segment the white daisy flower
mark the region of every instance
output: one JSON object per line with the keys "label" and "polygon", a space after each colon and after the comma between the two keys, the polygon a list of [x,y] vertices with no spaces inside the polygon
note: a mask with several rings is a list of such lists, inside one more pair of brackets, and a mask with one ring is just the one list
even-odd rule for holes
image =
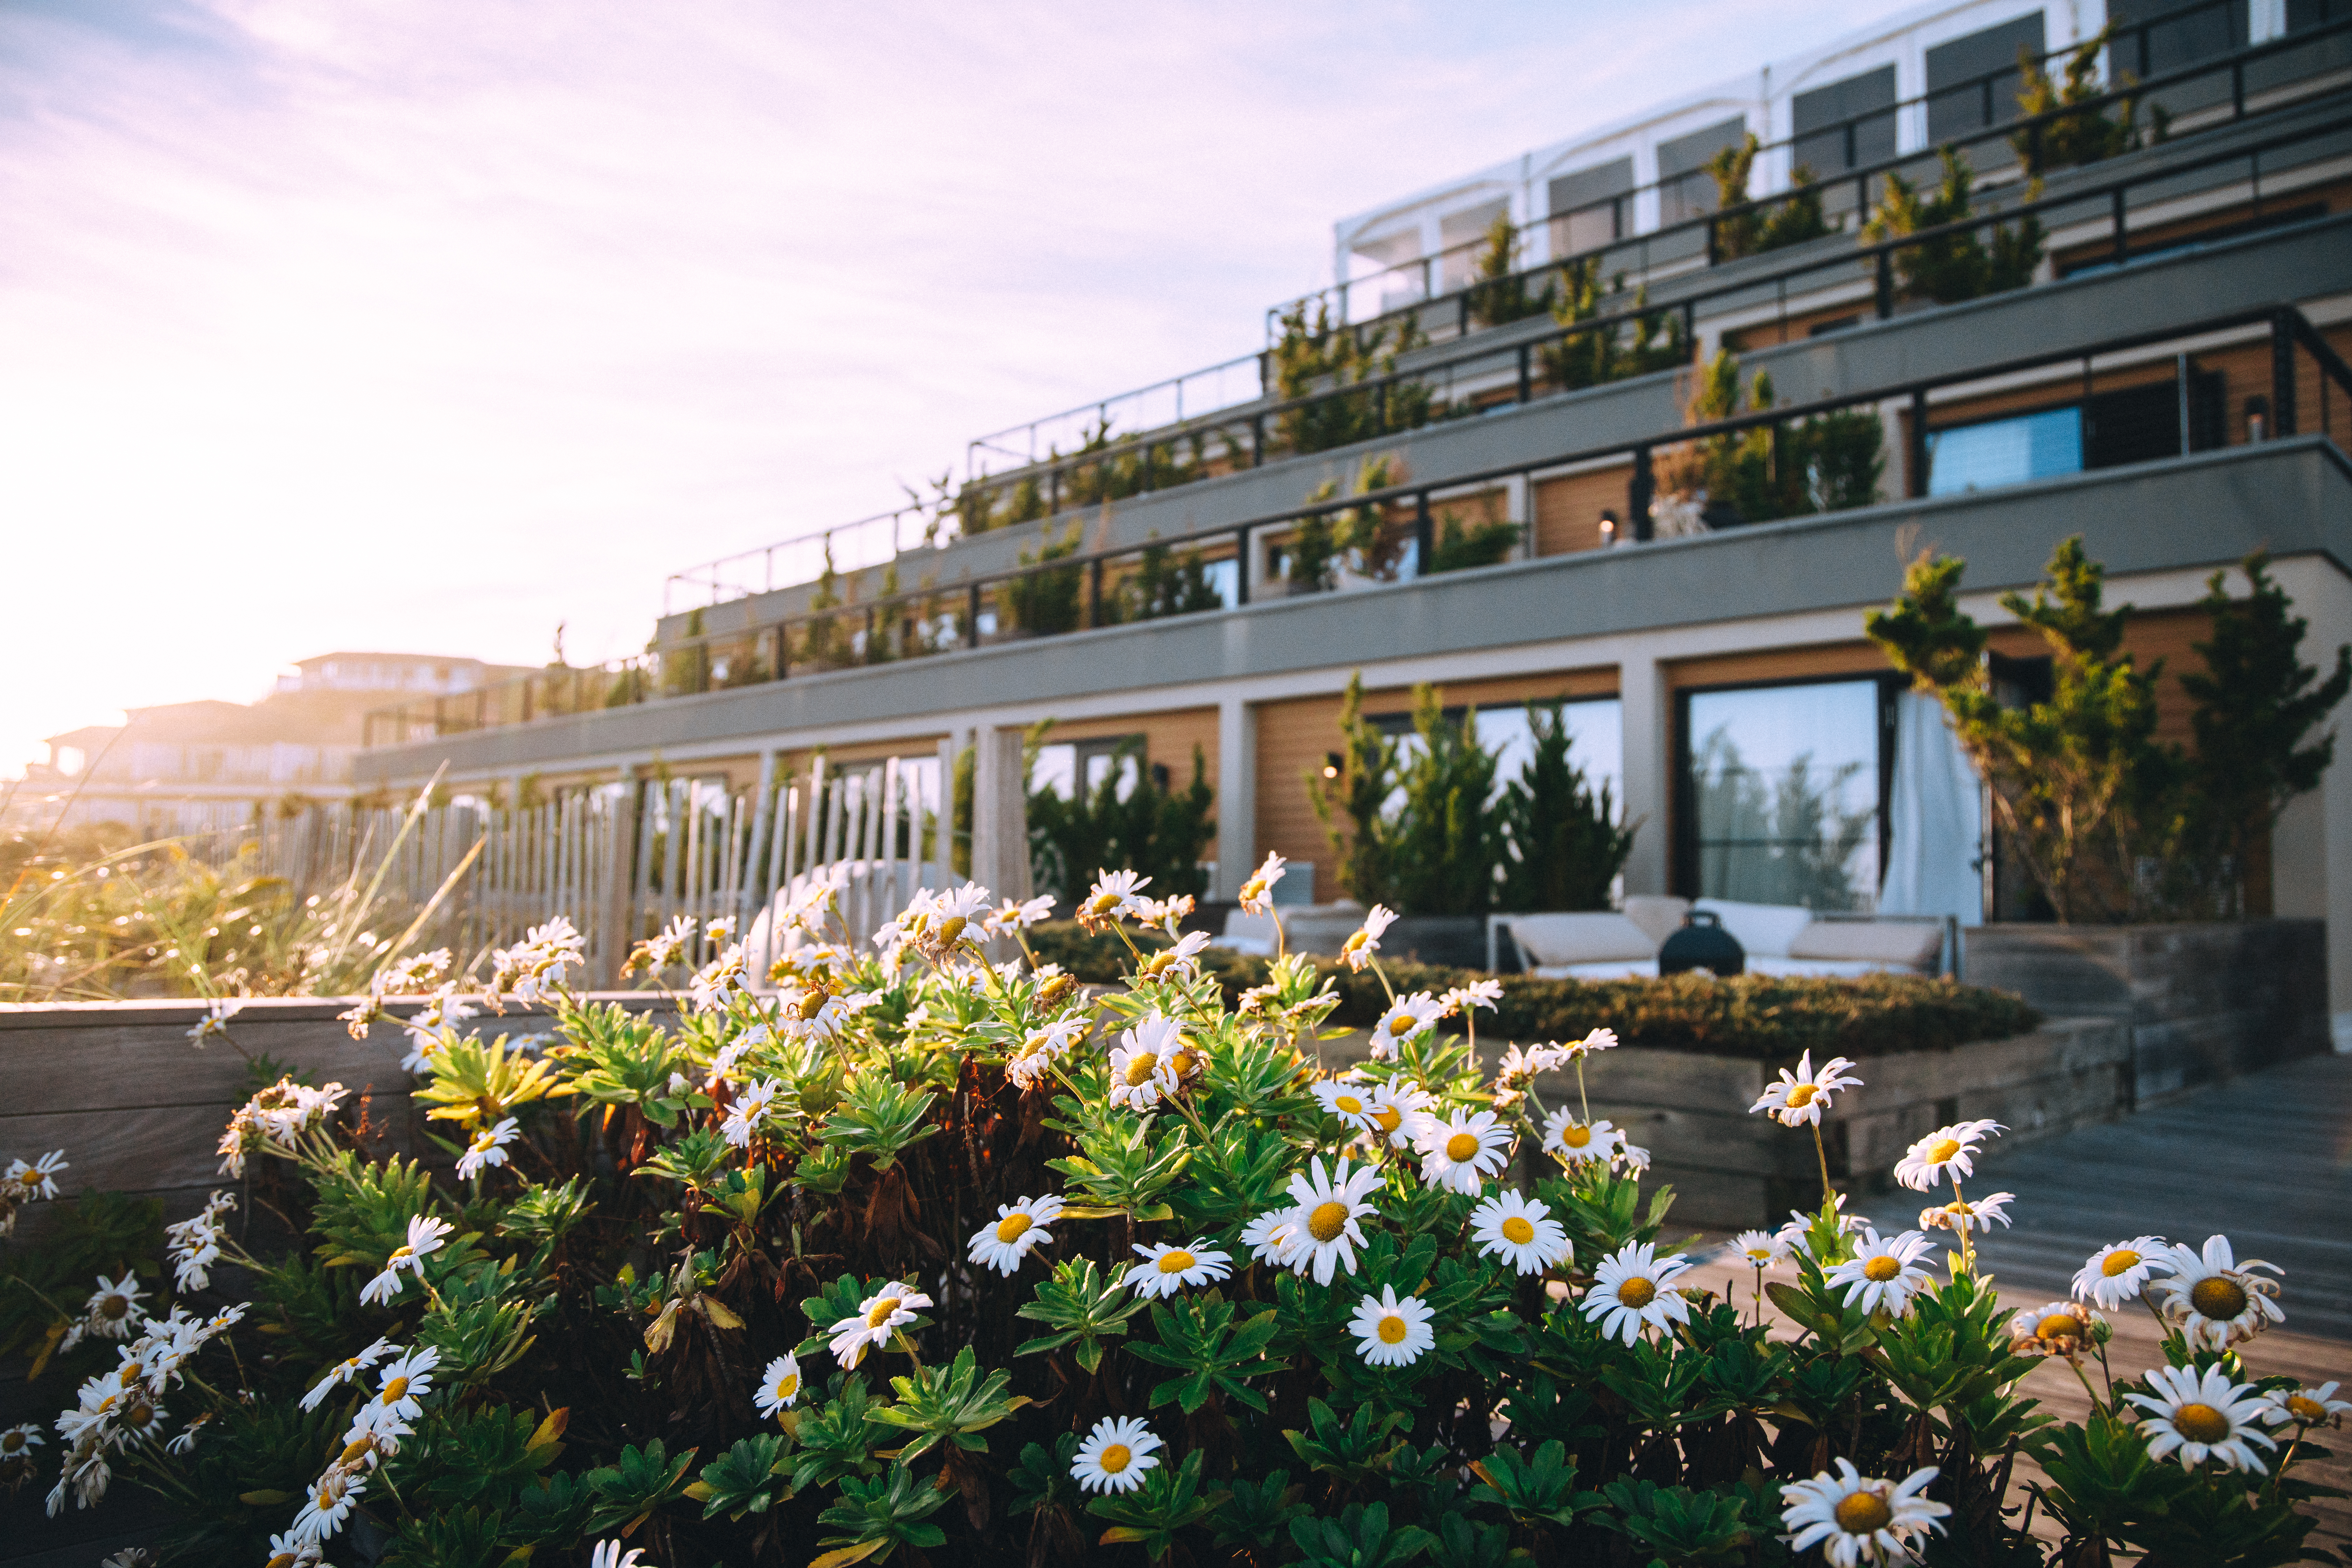
{"label": "white daisy flower", "polygon": [[[2346,1415],[2352,1415],[2352,1403],[2336,1398],[2340,1384],[2335,1380],[2315,1387],[2304,1386],[2289,1391],[2272,1391],[2263,1396],[2272,1404],[2272,1411],[2263,1418],[2273,1426],[2291,1423],[2304,1426],[2332,1425],[2340,1427]],[[5,1435],[0,1435],[0,1458],[7,1453]]]}
{"label": "white daisy flower", "polygon": [[1944,1228],[1961,1233],[1987,1231],[1994,1221],[2006,1227],[2011,1224],[2005,1208],[2015,1200],[2015,1194],[2003,1192],[1975,1200],[1958,1200],[1938,1206],[1931,1206],[1921,1211],[1918,1223],[1921,1229]]}
{"label": "white daisy flower", "polygon": [[1916,1191],[1927,1191],[1951,1173],[1957,1173],[1952,1179],[1973,1176],[1972,1160],[1983,1137],[2003,1131],[1996,1121],[1981,1120],[1958,1123],[1939,1129],[1913,1143],[1903,1159],[1896,1164],[1894,1174],[1899,1183]]}
{"label": "white daisy flower", "polygon": [[31,1449],[44,1446],[45,1438],[37,1424],[24,1423],[0,1431],[0,1462],[26,1457]]}
{"label": "white daisy flower", "polygon": [[2275,1449],[2275,1442],[2258,1428],[2273,1406],[2251,1386],[2232,1382],[2218,1365],[2200,1374],[2193,1367],[2162,1367],[2146,1374],[2153,1394],[2129,1394],[2126,1397],[2147,1412],[2141,1424],[2149,1435],[2147,1448],[2150,1458],[2160,1459],[2177,1454],[2183,1468],[2193,1468],[2211,1458],[2239,1470],[2260,1472],[2265,1466],[2248,1444]]}
{"label": "white daisy flower", "polygon": [[421,1398],[433,1391],[433,1375],[440,1358],[439,1350],[430,1347],[415,1348],[388,1363],[382,1371],[377,1394],[361,1410],[359,1419],[373,1427],[404,1421],[421,1414]]}
{"label": "white daisy flower", "polygon": [[696,972],[688,984],[691,1008],[698,1013],[723,1010],[730,995],[748,993],[749,984],[745,955],[740,944],[731,944]]}
{"label": "white daisy flower", "polygon": [[2106,1319],[2077,1302],[2053,1301],[2038,1309],[2024,1309],[2012,1315],[2008,1326],[2013,1353],[2031,1356],[2063,1355],[2072,1358],[2088,1342],[2098,1342],[2098,1331],[2106,1328]]}
{"label": "white daisy flower", "polygon": [[1832,1058],[1817,1074],[1811,1068],[1809,1050],[1803,1054],[1796,1072],[1780,1068],[1779,1083],[1769,1086],[1750,1109],[1750,1114],[1765,1110],[1789,1127],[1819,1123],[1822,1112],[1828,1108],[1833,1092],[1863,1085],[1861,1079],[1847,1074],[1856,1064],[1842,1057]]}
{"label": "white daisy flower", "polygon": [[1299,1216],[1297,1228],[1289,1234],[1285,1256],[1278,1260],[1302,1275],[1311,1267],[1318,1285],[1329,1285],[1338,1264],[1344,1261],[1348,1274],[1356,1272],[1355,1247],[1366,1244],[1358,1219],[1378,1212],[1363,1197],[1381,1182],[1379,1168],[1369,1164],[1353,1170],[1344,1155],[1336,1161],[1328,1173],[1320,1158],[1311,1161],[1308,1172],[1293,1174],[1286,1188]]}
{"label": "white daisy flower", "polygon": [[1102,929],[1126,915],[1139,913],[1142,901],[1138,895],[1151,880],[1130,869],[1117,872],[1100,871],[1089,893],[1075,912],[1081,924],[1090,930]]}
{"label": "white daisy flower", "polygon": [[57,1198],[59,1190],[54,1179],[55,1173],[69,1167],[62,1149],[41,1155],[37,1161],[28,1163],[20,1158],[11,1160],[6,1169],[5,1180],[15,1200],[26,1203]]}
{"label": "white daisy flower", "polygon": [[953,957],[984,932],[984,923],[991,911],[990,892],[975,883],[967,882],[962,888],[936,895],[931,903],[929,922],[913,936],[916,946],[937,963]]}
{"label": "white daisy flower", "polygon": [[1384,1286],[1378,1299],[1368,1294],[1360,1300],[1349,1326],[1358,1342],[1359,1352],[1368,1363],[1377,1366],[1410,1365],[1433,1346],[1433,1310],[1417,1296],[1396,1297],[1393,1286]]}
{"label": "white daisy flower", "polygon": [[980,1227],[969,1240],[970,1261],[992,1268],[1007,1278],[1016,1273],[1024,1258],[1040,1243],[1053,1239],[1048,1227],[1059,1217],[1065,1205],[1060,1195],[1049,1194],[1034,1197],[1024,1195],[1012,1205],[999,1205],[999,1219]]}
{"label": "white daisy flower", "polygon": [[1570,1058],[1570,1050],[1555,1043],[1550,1045],[1524,1047],[1515,1044],[1507,1046],[1497,1066],[1497,1082],[1499,1086],[1517,1087],[1543,1073],[1552,1071],[1567,1064]]}
{"label": "white daisy flower", "polygon": [[1471,1235],[1481,1255],[1496,1257],[1523,1275],[1539,1274],[1568,1260],[1572,1247],[1563,1226],[1550,1216],[1547,1205],[1526,1198],[1517,1191],[1507,1190],[1480,1203],[1470,1215]]}
{"label": "white daisy flower", "polygon": [[1645,1325],[1665,1333],[1671,1323],[1688,1321],[1688,1304],[1671,1283],[1690,1266],[1681,1255],[1657,1256],[1652,1244],[1629,1244],[1605,1258],[1596,1267],[1593,1283],[1580,1305],[1587,1319],[1600,1322],[1604,1338],[1618,1337],[1630,1345],[1635,1342]]}
{"label": "white daisy flower", "polygon": [[225,1034],[229,1021],[245,1007],[245,1000],[236,998],[215,998],[209,1003],[206,1012],[186,1034],[193,1044],[201,1047],[213,1034]]}
{"label": "white daisy flower", "polygon": [[1545,1122],[1543,1148],[1571,1164],[1591,1162],[1613,1162],[1625,1146],[1624,1133],[1604,1119],[1587,1123],[1578,1120],[1564,1107],[1551,1112]]}
{"label": "white daisy flower", "polygon": [[1282,1265],[1296,1237],[1304,1226],[1304,1215],[1292,1206],[1268,1211],[1256,1216],[1245,1225],[1239,1237],[1240,1245],[1248,1247],[1253,1260]]}
{"label": "white daisy flower", "polygon": [[2277,1282],[2252,1275],[2254,1268],[2280,1272],[2276,1266],[2254,1258],[2237,1264],[2226,1236],[2210,1236],[2201,1252],[2176,1243],[2168,1252],[2172,1276],[2157,1282],[2160,1310],[2183,1331],[2191,1347],[2220,1350],[2254,1336],[2271,1324],[2284,1321],[2284,1314],[2271,1297],[2278,1291]]}
{"label": "white daisy flower", "polygon": [[1074,1456],[1072,1474],[1085,1491],[1131,1491],[1142,1485],[1145,1472],[1160,1464],[1154,1452],[1163,1445],[1142,1420],[1131,1417],[1105,1417],[1095,1425]]}
{"label": "white daisy flower", "polygon": [[365,1490],[365,1480],[337,1468],[331,1468],[313,1487],[303,1508],[292,1522],[289,1534],[297,1541],[317,1542],[337,1533],[351,1512],[358,1496]]}
{"label": "white daisy flower", "polygon": [[756,1405],[762,1416],[777,1415],[795,1404],[801,1390],[801,1373],[795,1354],[788,1352],[772,1360],[768,1363],[754,1396]]}
{"label": "white daisy flower", "polygon": [[394,1347],[380,1337],[362,1351],[330,1369],[301,1399],[300,1405],[305,1412],[313,1411],[334,1391],[394,1352]]}
{"label": "white daisy flower", "polygon": [[1790,1251],[1789,1244],[1778,1234],[1751,1229],[1738,1233],[1731,1241],[1727,1258],[1759,1269],[1769,1268],[1787,1260]]}
{"label": "white daisy flower", "polygon": [[1268,913],[1272,906],[1272,890],[1286,874],[1286,860],[1278,854],[1269,852],[1265,860],[1241,889],[1238,897],[1241,908],[1247,913],[1259,916]]}
{"label": "white daisy flower", "polygon": [[97,1288],[86,1304],[87,1332],[101,1338],[124,1339],[146,1316],[141,1303],[144,1294],[133,1271],[127,1269],[120,1280],[110,1280],[102,1275],[97,1278]]}
{"label": "white daisy flower", "polygon": [[1472,1007],[1496,1011],[1504,991],[1500,981],[1489,978],[1474,982],[1467,985],[1450,988],[1437,999],[1448,1016],[1455,1013],[1467,1013]]}
{"label": "white daisy flower", "polygon": [[622,1542],[615,1539],[596,1542],[593,1548],[589,1568],[643,1568],[644,1548],[625,1548]]}
{"label": "white daisy flower", "polygon": [[932,1305],[931,1298],[916,1290],[911,1284],[890,1283],[861,1302],[858,1313],[836,1322],[828,1331],[834,1335],[830,1348],[845,1371],[856,1367],[869,1349],[885,1345],[899,1328],[914,1321],[919,1309]]}
{"label": "white daisy flower", "polygon": [[1065,1055],[1087,1031],[1084,1019],[1065,1019],[1031,1031],[1008,1063],[1007,1076],[1016,1086],[1025,1089],[1045,1080],[1053,1063]]}
{"label": "white daisy flower", "polygon": [[1354,1131],[1372,1131],[1379,1124],[1375,1119],[1378,1090],[1357,1083],[1320,1080],[1311,1085],[1311,1090],[1326,1114],[1335,1117]]}
{"label": "white daisy flower", "polygon": [[318,1568],[322,1562],[322,1548],[318,1542],[299,1539],[290,1532],[270,1535],[268,1546],[269,1553],[263,1568]]}
{"label": "white daisy flower", "polygon": [[1203,1241],[1195,1241],[1189,1247],[1176,1247],[1164,1244],[1134,1244],[1133,1250],[1144,1260],[1129,1268],[1122,1283],[1141,1296],[1158,1298],[1172,1296],[1180,1287],[1202,1285],[1230,1277],[1230,1254],[1207,1247]]}
{"label": "white daisy flower", "polygon": [[2073,1279],[2074,1295],[2112,1311],[2138,1297],[2155,1275],[2171,1272],[2174,1266],[2169,1244],[2160,1237],[2144,1235],[2130,1241],[2105,1246],[2093,1255]]}
{"label": "white daisy flower", "polygon": [[477,1132],[456,1167],[456,1173],[461,1179],[471,1179],[487,1168],[505,1165],[508,1160],[505,1146],[513,1142],[519,1133],[519,1120],[509,1116]]}
{"label": "white daisy flower", "polygon": [[1566,1061],[1572,1062],[1584,1057],[1602,1051],[1617,1048],[1621,1042],[1612,1029],[1606,1027],[1596,1027],[1580,1039],[1561,1047]]}
{"label": "white daisy flower", "polygon": [[1171,947],[1149,955],[1139,972],[1140,978],[1147,980],[1161,979],[1171,974],[1187,977],[1197,977],[1199,971],[1199,955],[1210,945],[1211,934],[1205,931],[1196,931],[1185,934]]}
{"label": "white daisy flower", "polygon": [[1043,895],[1022,902],[1008,899],[986,917],[985,925],[992,935],[1028,929],[1050,918],[1055,900],[1052,895]]}
{"label": "white daisy flower", "polygon": [[1912,1296],[1929,1283],[1929,1276],[1916,1261],[1932,1251],[1932,1246],[1918,1231],[1906,1231],[1883,1240],[1873,1227],[1864,1227],[1854,1258],[1831,1269],[1825,1281],[1831,1286],[1846,1285],[1845,1306],[1859,1306],[1866,1312],[1885,1311],[1897,1318],[1906,1312]]}
{"label": "white daisy flower", "polygon": [[1392,1148],[1402,1149],[1412,1147],[1433,1121],[1430,1110],[1435,1103],[1434,1098],[1412,1080],[1400,1079],[1374,1086],[1370,1093],[1370,1114],[1374,1126],[1373,1131]]}
{"label": "white daisy flower", "polygon": [[770,1115],[783,1088],[782,1082],[774,1079],[761,1079],[736,1091],[721,1124],[721,1130],[726,1142],[732,1147],[748,1150],[754,1137]]}
{"label": "white daisy flower", "polygon": [[1863,1477],[1848,1459],[1838,1458],[1833,1471],[1825,1471],[1810,1480],[1782,1485],[1784,1541],[1797,1553],[1819,1545],[1830,1568],[1910,1562],[1915,1558],[1912,1542],[1943,1528],[1939,1521],[1951,1512],[1948,1506],[1921,1495],[1940,1472],[1934,1466],[1919,1469],[1899,1483]]}
{"label": "white daisy flower", "polygon": [[416,1215],[408,1220],[406,1243],[392,1251],[383,1271],[372,1279],[360,1294],[363,1304],[387,1303],[398,1296],[402,1288],[400,1276],[403,1269],[412,1270],[422,1279],[425,1257],[441,1248],[445,1238],[456,1229],[450,1223],[425,1215]]}
{"label": "white daisy flower", "polygon": [[1507,1163],[1513,1137],[1510,1128],[1488,1110],[1467,1114],[1458,1110],[1425,1129],[1416,1146],[1422,1157],[1422,1177],[1424,1186],[1443,1186],[1455,1192],[1475,1195],[1481,1192],[1484,1180],[1500,1173]]}
{"label": "white daisy flower", "polygon": [[1421,992],[1395,999],[1371,1027],[1370,1047],[1372,1058],[1377,1060],[1394,1060],[1401,1044],[1433,1027],[1448,1011],[1430,992]]}
{"label": "white daisy flower", "polygon": [[1141,1112],[1154,1108],[1164,1093],[1171,1093],[1177,1085],[1170,1059],[1182,1045],[1181,1026],[1177,1020],[1155,1013],[1122,1033],[1119,1043],[1111,1049],[1109,1068],[1111,1101]]}
{"label": "white daisy flower", "polygon": [[1379,950],[1381,937],[1398,918],[1396,912],[1376,903],[1369,912],[1361,927],[1345,941],[1340,956],[1353,973],[1360,973],[1371,961],[1371,955]]}

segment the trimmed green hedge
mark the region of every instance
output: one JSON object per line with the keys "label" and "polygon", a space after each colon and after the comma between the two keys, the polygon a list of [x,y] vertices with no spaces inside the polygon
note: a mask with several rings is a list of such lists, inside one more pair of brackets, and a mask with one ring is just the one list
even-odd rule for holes
{"label": "trimmed green hedge", "polygon": [[[1972,1042],[2007,1038],[2038,1027],[2042,1016],[2013,994],[1926,976],[1887,975],[1846,979],[1744,976],[1727,980],[1685,975],[1658,979],[1586,982],[1504,975],[1499,1007],[1480,1016],[1481,1033],[1496,1039],[1528,1042],[1573,1039],[1601,1026],[1615,1030],[1622,1045],[1779,1060],[1803,1052],[1853,1057],[1951,1048]],[[1115,934],[1088,935],[1074,923],[1055,921],[1029,932],[1033,951],[1091,984],[1117,984],[1133,965],[1127,949]],[[1368,1027],[1386,1009],[1387,996],[1373,973],[1351,973],[1335,960],[1318,959],[1318,968],[1335,976],[1342,1000],[1333,1022],[1350,1027]],[[1268,961],[1212,947],[1203,955],[1204,966],[1221,981],[1230,1005],[1244,989],[1265,982]],[[1401,993],[1444,990],[1486,977],[1482,972],[1383,961],[1389,978]],[[1163,938],[1139,933],[1137,942],[1148,952],[1169,945]]]}

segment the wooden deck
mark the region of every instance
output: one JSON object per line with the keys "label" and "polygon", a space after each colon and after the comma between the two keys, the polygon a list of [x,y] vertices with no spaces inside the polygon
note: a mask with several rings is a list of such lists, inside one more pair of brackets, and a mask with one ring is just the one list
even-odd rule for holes
{"label": "wooden deck", "polygon": [[[2069,1296],[2074,1271],[2100,1246],[2147,1233],[2197,1246],[2215,1233],[2228,1236],[2240,1260],[2257,1257],[2280,1265],[2285,1326],[2263,1334],[2242,1350],[2257,1373],[2352,1384],[2352,1056],[2311,1058],[2187,1096],[2113,1124],[2093,1128],[1980,1162],[1969,1193],[2014,1192],[2011,1230],[1995,1230],[1979,1250],[2005,1299],[2022,1308]],[[2147,1312],[2116,1312],[2109,1363],[2119,1378],[2161,1363],[2158,1330]],[[2061,1362],[2030,1373],[2029,1390],[2062,1420],[2079,1421],[2087,1414],[2089,1396]],[[2297,1468],[2311,1479],[2352,1491],[2352,1429],[2324,1438],[2336,1456]],[[2309,1543],[2340,1552],[2352,1545],[2352,1499],[2318,1503],[2321,1526]],[[1902,1191],[1853,1205],[1891,1230],[1914,1226],[1921,1198]],[[1697,1269],[1702,1282],[1745,1303],[1753,1275],[1717,1256]]]}

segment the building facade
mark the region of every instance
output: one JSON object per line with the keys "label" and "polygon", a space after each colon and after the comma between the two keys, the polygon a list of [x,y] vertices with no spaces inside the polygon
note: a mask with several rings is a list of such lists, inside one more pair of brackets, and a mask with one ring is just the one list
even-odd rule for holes
{"label": "building facade", "polygon": [[[1369,712],[1394,724],[1424,681],[1510,749],[1531,701],[1562,701],[1581,756],[1639,825],[1625,889],[1997,919],[2020,912],[1934,710],[1905,690],[1861,630],[1924,549],[1966,558],[1969,608],[2025,667],[2042,650],[1998,605],[2072,536],[2108,567],[2111,602],[2135,605],[2134,652],[2192,666],[2209,574],[2266,548],[2321,653],[2352,637],[2352,15],[2295,0],[2174,8],[1940,6],[1341,222],[1333,289],[1276,306],[1254,393],[1064,443],[1045,421],[991,438],[959,495],[919,527],[854,524],[856,550],[813,534],[685,574],[647,659],[380,710],[355,767],[363,784],[537,779],[541,790],[664,772],[741,789],[826,758],[936,766],[940,742],[1054,719],[1054,774],[1081,780],[1130,740],[1181,780],[1198,754],[1218,793],[1217,884],[1226,894],[1268,849],[1310,864],[1318,899],[1339,893],[1307,785],[1338,746],[1341,691],[1360,675]],[[2265,864],[2246,868],[2249,909],[2328,918],[2335,1009],[2352,1022],[2352,768],[2338,768],[2278,825]],[[2074,98],[2037,98],[2082,48],[2088,72]],[[1177,382],[1090,407],[1094,418],[1150,407]],[[2166,733],[2186,733],[2188,698],[2167,678]]]}

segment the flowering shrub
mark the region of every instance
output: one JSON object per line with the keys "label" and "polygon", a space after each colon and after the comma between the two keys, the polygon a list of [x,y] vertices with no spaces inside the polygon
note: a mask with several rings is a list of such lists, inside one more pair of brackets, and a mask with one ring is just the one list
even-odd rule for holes
{"label": "flowering shrub", "polygon": [[[1013,949],[1043,911],[967,889],[919,898],[857,958],[829,902],[798,911],[809,937],[755,993],[740,947],[675,929],[646,960],[704,959],[675,1028],[570,995],[577,942],[560,921],[499,959],[487,1015],[525,986],[560,1008],[562,1039],[536,1054],[436,1017],[421,1025],[415,1098],[442,1156],[405,1159],[340,1085],[277,1084],[236,1114],[221,1151],[246,1184],[172,1229],[173,1289],[91,1304],[81,1323],[121,1350],[46,1434],[50,1510],[97,1504],[119,1479],[155,1489],[181,1510],[180,1552],[203,1563],[597,1563],[1175,1561],[1330,1564],[1822,1561],[2090,1562],[2121,1548],[2175,1562],[2285,1562],[2310,1526],[2294,1466],[2347,1405],[2250,1367],[2245,1344],[2280,1317],[2268,1266],[2138,1237],[2088,1260],[2074,1300],[2011,1316],[1976,1269],[1972,1237],[2010,1199],[1961,1194],[1991,1123],[1943,1128],[1909,1151],[1896,1179],[1934,1194],[1917,1229],[1884,1234],[1839,1205],[1738,1241],[1757,1289],[1727,1300],[1704,1290],[1664,1226],[1672,1194],[1641,1190],[1644,1153],[1579,1104],[1545,1105],[1536,1080],[1618,1044],[1609,1032],[1496,1054],[1436,1026],[1494,1006],[1492,984],[1393,999],[1366,1065],[1334,1076],[1314,1056],[1338,999],[1329,977],[1294,957],[1230,1005],[1192,942],[1132,955],[1129,988],[1099,994]],[[1756,1107],[1811,1133],[1834,1097],[1864,1092],[1848,1062],[1804,1058]],[[1078,916],[1118,941],[1182,918],[1126,874],[1098,882]],[[2147,1298],[2168,1328],[2164,1367],[2110,1370],[2105,1315]],[[2093,1393],[2087,1426],[2052,1423],[2032,1389],[2070,1371]],[[1381,977],[1379,910],[1342,962]],[[2029,1500],[2011,1481],[2020,1454],[2051,1477]],[[1937,1268],[1926,1235],[1938,1228],[1958,1249]]]}

